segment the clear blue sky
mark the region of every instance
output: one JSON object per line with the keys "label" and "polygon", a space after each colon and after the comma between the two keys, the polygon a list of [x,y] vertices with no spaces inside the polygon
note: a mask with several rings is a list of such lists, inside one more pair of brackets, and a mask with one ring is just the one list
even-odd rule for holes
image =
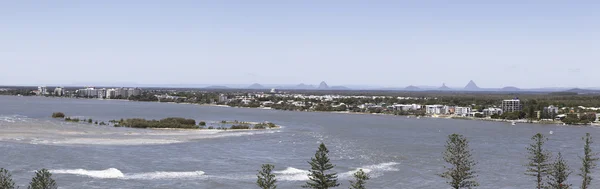
{"label": "clear blue sky", "polygon": [[440,1],[354,1],[348,0],[274,1],[200,1],[35,1],[0,1],[0,85],[61,85],[93,83],[182,84],[317,84],[324,80],[330,85],[372,85],[392,87],[404,87],[408,85],[421,85],[463,87],[471,79],[481,87],[600,87],[600,1],[511,1]]}

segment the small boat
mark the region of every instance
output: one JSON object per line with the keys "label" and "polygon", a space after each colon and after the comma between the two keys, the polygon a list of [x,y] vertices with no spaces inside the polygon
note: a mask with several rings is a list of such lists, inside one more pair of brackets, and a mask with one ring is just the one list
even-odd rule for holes
{"label": "small boat", "polygon": [[516,125],[516,122],[512,121],[514,122],[511,122],[511,125],[514,125],[512,126]]}
{"label": "small boat", "polygon": [[410,118],[410,116],[407,116],[407,118]]}
{"label": "small boat", "polygon": [[553,133],[553,131],[549,131],[549,134],[552,135]]}
{"label": "small boat", "polygon": [[420,119],[420,117],[415,117],[418,119]]}

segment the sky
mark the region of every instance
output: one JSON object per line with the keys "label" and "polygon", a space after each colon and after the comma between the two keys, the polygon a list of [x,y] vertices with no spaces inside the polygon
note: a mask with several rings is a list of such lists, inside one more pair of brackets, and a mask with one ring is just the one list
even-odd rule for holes
{"label": "sky", "polygon": [[392,87],[404,87],[410,85],[463,87],[471,80],[486,88],[509,86],[525,88],[548,87],[600,87],[600,1],[506,0],[500,1],[442,1],[418,0],[394,1],[374,0],[370,1],[338,0],[269,1],[257,0],[134,1],[107,0],[101,1],[44,1],[0,1],[0,85],[19,85],[152,84],[171,85],[204,84],[318,84],[324,80],[330,85],[362,85]]}

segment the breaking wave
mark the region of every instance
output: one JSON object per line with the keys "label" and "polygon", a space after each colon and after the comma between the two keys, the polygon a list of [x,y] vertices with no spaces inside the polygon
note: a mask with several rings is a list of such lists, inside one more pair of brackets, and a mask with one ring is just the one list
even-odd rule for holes
{"label": "breaking wave", "polygon": [[26,122],[32,120],[26,116],[16,115],[0,115],[0,122],[14,123],[17,122]]}
{"label": "breaking wave", "polygon": [[372,165],[365,166],[361,168],[358,168],[352,171],[345,172],[340,174],[340,178],[352,178],[354,173],[355,173],[360,169],[362,169],[365,173],[369,173],[371,177],[375,178],[381,176],[385,172],[393,172],[398,171],[400,170],[394,166],[400,164],[396,162],[386,162],[388,163],[383,163]]}
{"label": "breaking wave", "polygon": [[309,171],[297,169],[298,168],[289,167],[284,170],[280,171],[274,171],[274,173],[276,176],[278,180],[287,181],[301,181],[308,180],[308,177]]}
{"label": "breaking wave", "polygon": [[110,168],[105,170],[96,170],[74,169],[64,169],[50,170],[51,173],[56,174],[70,174],[102,179],[113,179],[136,180],[143,180],[166,179],[183,179],[200,178],[204,175],[204,171],[180,172],[151,172],[128,174],[124,174],[119,170],[115,168]]}
{"label": "breaking wave", "polygon": [[[376,164],[372,165],[368,165],[351,171],[345,172],[339,174],[339,178],[344,179],[351,179],[354,173],[361,169],[365,172],[370,174],[374,178],[382,175],[386,172],[394,172],[400,170],[394,166],[400,164],[396,162],[388,162],[386,163]],[[275,175],[276,175],[278,180],[285,181],[305,181],[309,179],[308,177],[309,171],[305,170],[298,169],[293,167],[289,167],[284,170],[280,171],[274,171]]]}

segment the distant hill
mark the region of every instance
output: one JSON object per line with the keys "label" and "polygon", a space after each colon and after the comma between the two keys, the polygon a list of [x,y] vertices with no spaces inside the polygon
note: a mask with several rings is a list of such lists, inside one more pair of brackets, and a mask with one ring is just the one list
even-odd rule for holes
{"label": "distant hill", "polygon": [[318,89],[329,89],[329,86],[323,81],[319,84]]}
{"label": "distant hill", "polygon": [[478,90],[480,89],[475,83],[473,80],[469,80],[471,81],[463,88],[466,90]]}
{"label": "distant hill", "polygon": [[585,89],[576,88],[572,89],[566,91],[562,91],[565,92],[569,93],[586,94],[599,94],[600,92],[600,90],[595,90]]}
{"label": "distant hill", "polygon": [[299,89],[313,89],[316,87],[312,85],[307,85],[303,83],[302,83],[300,84],[299,84],[292,88]]}
{"label": "distant hill", "polygon": [[257,83],[255,83],[251,85],[246,88],[253,89],[262,89],[266,88],[262,85]]}
{"label": "distant hill", "polygon": [[520,89],[516,87],[508,86],[501,89],[503,91],[520,91]]}
{"label": "distant hill", "polygon": [[420,90],[420,88],[412,85],[408,86],[405,88],[403,89],[408,90]]}
{"label": "distant hill", "polygon": [[350,90],[350,88],[343,86],[331,86],[330,89],[339,90]]}
{"label": "distant hill", "polygon": [[204,88],[208,89],[229,89],[229,87],[225,86],[211,85],[213,86],[208,86]]}

